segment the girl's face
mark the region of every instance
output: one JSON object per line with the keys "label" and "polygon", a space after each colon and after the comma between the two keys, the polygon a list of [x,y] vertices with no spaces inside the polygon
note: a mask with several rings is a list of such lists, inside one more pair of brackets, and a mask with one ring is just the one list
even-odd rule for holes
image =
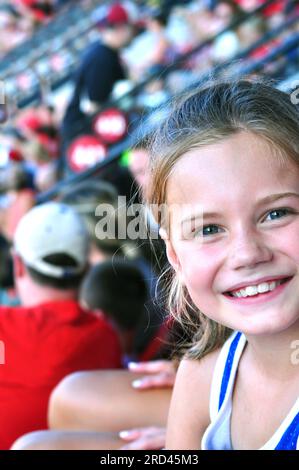
{"label": "girl's face", "polygon": [[241,132],[219,143],[188,151],[176,165],[168,183],[167,199],[171,212],[170,228],[172,233],[166,243],[169,260],[186,286],[193,301],[202,312],[212,319],[231,328],[248,334],[261,335],[283,331],[299,320],[299,168],[290,161],[283,161],[275,152],[274,148],[263,139],[250,133]]}

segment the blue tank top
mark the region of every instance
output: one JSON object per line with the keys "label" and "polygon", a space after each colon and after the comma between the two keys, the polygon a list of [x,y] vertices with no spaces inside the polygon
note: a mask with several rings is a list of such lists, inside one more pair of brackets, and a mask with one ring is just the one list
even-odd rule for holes
{"label": "blue tank top", "polygon": [[[211,423],[204,434],[201,445],[202,450],[233,450],[231,441],[230,430],[230,424],[232,408],[232,397],[235,379],[240,358],[246,344],[246,337],[239,332],[235,332],[225,343],[218,357],[213,375],[210,400],[210,415]],[[296,402],[284,420],[274,434],[260,450],[299,450],[299,397]]]}

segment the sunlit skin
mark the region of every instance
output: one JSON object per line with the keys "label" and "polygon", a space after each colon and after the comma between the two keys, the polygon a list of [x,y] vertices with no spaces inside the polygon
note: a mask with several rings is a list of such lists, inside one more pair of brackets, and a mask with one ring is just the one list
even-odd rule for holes
{"label": "sunlit skin", "polygon": [[[167,189],[167,202],[170,206],[177,205],[182,209],[171,218],[171,239],[166,241],[169,260],[185,284],[196,306],[209,317],[235,330],[243,331],[247,336],[274,336],[282,334],[291,339],[299,338],[299,168],[289,160],[284,161],[267,141],[251,133],[241,132],[216,144],[190,150],[177,163],[169,179]],[[238,287],[250,285],[277,278],[290,279],[272,292],[240,300],[224,294]],[[190,205],[195,208],[191,215],[200,215],[190,226],[188,239],[182,239],[181,223],[190,213]],[[209,216],[205,213],[215,213]]]}

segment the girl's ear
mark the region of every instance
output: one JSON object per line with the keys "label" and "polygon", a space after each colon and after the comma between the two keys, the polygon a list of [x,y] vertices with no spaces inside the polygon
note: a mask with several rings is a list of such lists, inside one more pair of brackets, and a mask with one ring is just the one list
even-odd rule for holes
{"label": "girl's ear", "polygon": [[176,272],[178,274],[180,274],[181,268],[178,258],[172,243],[165,229],[161,228],[160,227],[159,232],[159,233],[161,237],[165,243],[166,247],[166,251],[167,257],[169,262]]}

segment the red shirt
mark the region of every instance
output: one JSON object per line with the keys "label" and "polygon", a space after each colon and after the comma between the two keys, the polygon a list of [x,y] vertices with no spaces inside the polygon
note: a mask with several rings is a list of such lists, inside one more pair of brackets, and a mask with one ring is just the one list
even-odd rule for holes
{"label": "red shirt", "polygon": [[46,303],[42,305],[28,308],[22,307],[0,307],[0,336],[2,356],[0,362],[0,449],[8,449],[17,438],[24,434],[35,430],[47,428],[47,409],[50,393],[60,380],[68,374],[77,371],[104,368],[121,368],[121,350],[117,336],[113,329],[104,319],[100,318],[89,312],[83,311],[75,301],[60,301]]}

